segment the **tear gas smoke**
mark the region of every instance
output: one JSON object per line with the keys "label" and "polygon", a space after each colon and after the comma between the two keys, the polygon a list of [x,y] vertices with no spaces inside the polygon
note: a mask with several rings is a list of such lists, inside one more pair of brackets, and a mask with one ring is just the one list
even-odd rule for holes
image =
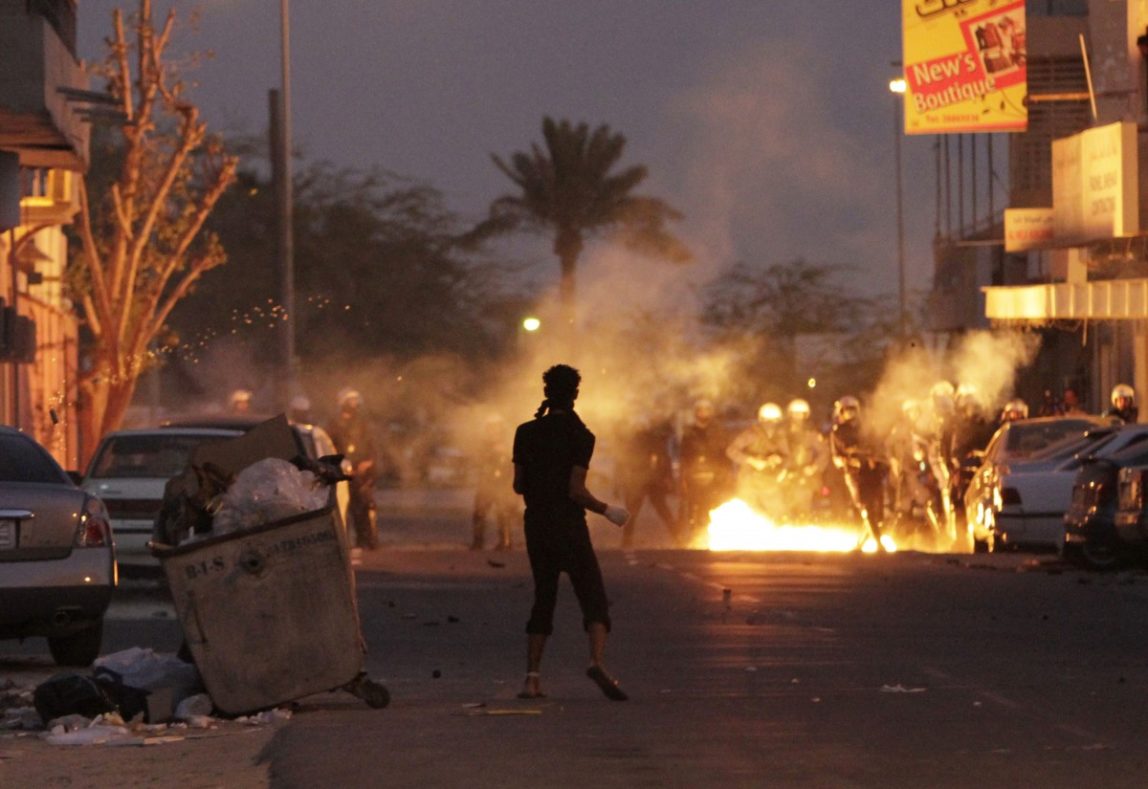
{"label": "tear gas smoke", "polygon": [[1039,347],[1039,335],[1021,331],[997,332],[979,331],[963,337],[949,350],[930,350],[920,347],[911,348],[889,361],[873,393],[866,399],[864,411],[864,428],[874,437],[884,437],[901,417],[903,403],[916,400],[926,411],[930,406],[930,391],[937,382],[944,381],[971,392],[978,408],[985,417],[993,418],[1013,394],[1017,373],[1032,361]]}

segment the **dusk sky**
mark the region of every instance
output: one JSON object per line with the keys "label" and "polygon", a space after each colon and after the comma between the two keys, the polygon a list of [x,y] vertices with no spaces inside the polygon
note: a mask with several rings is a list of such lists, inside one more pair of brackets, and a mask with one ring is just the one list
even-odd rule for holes
{"label": "dusk sky", "polygon": [[[612,0],[292,0],[292,95],[295,143],[307,157],[355,167],[383,167],[437,187],[464,218],[479,219],[491,200],[512,187],[491,163],[490,153],[509,154],[539,140],[542,115],[609,125],[629,139],[622,164],[645,163],[651,175],[640,191],[664,198],[687,215],[677,227],[701,260],[685,277],[701,281],[732,262],[775,263],[801,256],[814,262],[852,265],[856,286],[869,293],[896,291],[893,100],[887,86],[900,56],[899,2],[844,3],[827,0]],[[202,0],[175,3],[184,27],[178,38],[182,50],[210,50],[215,57],[196,71],[196,97],[214,130],[261,134],[266,124],[267,90],[279,86],[279,3],[274,0]],[[915,289],[930,285],[933,218],[933,137],[904,138],[909,285]],[[81,56],[97,59],[108,31],[114,0],[83,0],[80,4]],[[547,247],[540,246],[542,280],[557,273]]]}

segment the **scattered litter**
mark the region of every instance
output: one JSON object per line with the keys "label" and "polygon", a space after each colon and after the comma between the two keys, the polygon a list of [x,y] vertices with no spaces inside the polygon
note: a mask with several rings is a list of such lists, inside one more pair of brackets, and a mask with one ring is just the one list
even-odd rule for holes
{"label": "scattered litter", "polygon": [[292,713],[289,709],[283,708],[274,708],[276,709],[267,710],[257,714],[239,717],[234,720],[242,724],[252,726],[268,725],[274,723],[285,722],[291,719]]}
{"label": "scattered litter", "polygon": [[900,684],[894,685],[883,685],[881,689],[881,693],[922,693],[926,691],[926,687],[907,687]]}
{"label": "scattered litter", "polygon": [[194,719],[209,717],[213,709],[213,704],[206,692],[185,697],[177,706],[174,713],[174,718],[190,723]]}
{"label": "scattered litter", "polygon": [[23,706],[19,707],[11,707],[4,710],[3,718],[0,722],[0,729],[19,730],[37,730],[43,728],[43,722],[36,710],[30,706]]}
{"label": "scattered litter", "polygon": [[440,670],[436,669],[432,671],[432,678],[437,679],[441,678],[442,674]]}
{"label": "scattered litter", "polygon": [[99,745],[110,744],[115,741],[130,741],[135,739],[127,728],[122,726],[99,724],[93,721],[89,725],[83,728],[68,729],[65,725],[55,725],[44,737],[45,741],[52,745]]}
{"label": "scattered litter", "polygon": [[790,680],[790,684],[800,684],[801,680],[798,678],[793,678]]}
{"label": "scattered litter", "polygon": [[746,668],[745,666],[745,671],[750,673],[758,671],[756,666],[747,666]]}
{"label": "scattered litter", "polygon": [[982,706],[982,702],[978,701],[974,701],[973,704],[974,707],[980,707]]}
{"label": "scattered litter", "polygon": [[543,714],[541,708],[500,708],[496,709],[488,708],[479,708],[468,711],[468,714],[474,716],[482,715],[487,716],[518,716],[522,715],[529,716],[535,716]]}
{"label": "scattered litter", "polygon": [[507,565],[503,562],[492,559],[488,559],[487,562],[488,565],[494,568],[503,568]]}
{"label": "scattered litter", "polygon": [[811,700],[812,703],[819,703],[821,702],[821,698],[819,697],[812,697]]}
{"label": "scattered litter", "polygon": [[460,621],[459,617],[452,615],[447,615],[447,623],[459,623]]}
{"label": "scattered litter", "polygon": [[485,702],[474,702],[470,703],[463,703],[461,706],[466,709],[471,709],[482,708],[486,706]]}

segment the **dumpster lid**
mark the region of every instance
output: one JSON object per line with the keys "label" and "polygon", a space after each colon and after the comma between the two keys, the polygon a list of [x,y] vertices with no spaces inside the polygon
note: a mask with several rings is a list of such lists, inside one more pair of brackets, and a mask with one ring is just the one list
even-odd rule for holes
{"label": "dumpster lid", "polygon": [[231,439],[200,444],[191,455],[191,465],[202,466],[210,462],[229,474],[236,474],[251,465],[267,458],[276,458],[289,461],[301,455],[306,455],[306,451],[296,433],[291,427],[285,415],[280,414],[255,426],[241,436]]}

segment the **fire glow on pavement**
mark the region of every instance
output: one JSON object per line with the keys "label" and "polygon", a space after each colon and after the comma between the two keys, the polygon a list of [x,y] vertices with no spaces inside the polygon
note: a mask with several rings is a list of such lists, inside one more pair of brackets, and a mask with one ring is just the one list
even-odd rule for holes
{"label": "fire glow on pavement", "polygon": [[[708,549],[712,551],[791,551],[844,553],[858,549],[859,533],[856,527],[814,525],[810,524],[779,524],[739,499],[733,499],[711,511],[708,529]],[[877,547],[874,538],[868,537],[860,548],[864,553],[876,553]],[[883,535],[882,544],[887,552],[896,552],[896,545],[890,536]]]}

